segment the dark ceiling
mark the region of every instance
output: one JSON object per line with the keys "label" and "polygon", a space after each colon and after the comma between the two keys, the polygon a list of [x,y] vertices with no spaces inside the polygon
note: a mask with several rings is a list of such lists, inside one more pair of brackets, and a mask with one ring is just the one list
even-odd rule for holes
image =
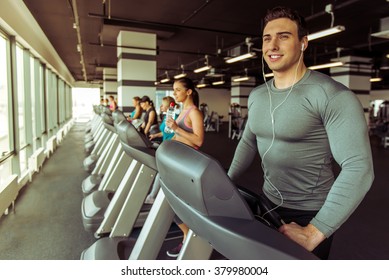
{"label": "dark ceiling", "polygon": [[[388,65],[389,39],[370,36],[382,29],[380,20],[389,16],[389,2],[385,0],[354,0],[334,1],[302,0],[296,1],[224,0],[62,0],[23,0],[72,74],[76,81],[86,81],[96,83],[102,83],[102,68],[107,67],[116,67],[116,40],[119,30],[132,30],[157,33],[158,53],[157,57],[158,79],[165,75],[167,70],[171,77],[181,71],[181,64],[193,80],[200,80],[204,74],[193,74],[193,69],[204,64],[205,55],[209,55],[209,61],[215,68],[217,73],[224,74],[226,80],[235,75],[243,75],[246,68],[249,75],[258,77],[261,72],[261,62],[260,58],[262,19],[266,10],[278,5],[286,5],[297,10],[306,17],[310,33],[329,28],[331,24],[331,15],[325,12],[325,7],[329,4],[333,4],[334,18],[334,25],[345,25],[346,31],[310,42],[309,46],[305,53],[305,62],[307,66],[327,62],[338,56],[354,55],[372,58],[373,66],[384,79],[381,83],[374,83],[374,89],[389,88],[389,70],[383,66]],[[224,58],[239,46],[247,50],[245,43],[247,37],[252,38],[252,48],[258,52],[258,58],[226,65]],[[84,74],[80,54],[77,49],[78,39],[82,44],[82,53],[86,70]],[[79,18],[80,38],[73,26],[77,13]]]}

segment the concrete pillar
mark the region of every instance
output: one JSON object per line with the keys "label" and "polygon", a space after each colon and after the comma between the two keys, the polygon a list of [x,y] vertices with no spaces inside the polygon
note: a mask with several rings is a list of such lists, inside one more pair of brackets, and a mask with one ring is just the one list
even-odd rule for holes
{"label": "concrete pillar", "polygon": [[156,34],[127,31],[120,31],[117,40],[117,53],[118,61],[117,65],[118,95],[118,105],[121,110],[127,112],[132,110],[132,100],[135,95],[141,97],[144,95],[148,95],[155,103],[156,93],[156,88],[155,84],[157,67],[156,62],[156,44],[157,38]]}
{"label": "concrete pillar", "polygon": [[108,98],[111,94],[115,99],[117,99],[118,88],[117,75],[117,69],[115,68],[104,68],[103,71],[103,86],[104,98]]}
{"label": "concrete pillar", "polygon": [[372,63],[370,58],[359,57],[353,56],[346,56],[336,59],[346,64],[340,67],[335,67],[330,69],[330,74],[333,79],[343,84],[352,90],[356,95],[360,101],[364,109],[366,121],[369,122],[369,110],[371,98],[370,94],[371,88],[371,82],[370,82],[372,67]]}
{"label": "concrete pillar", "polygon": [[[241,117],[243,118],[247,116],[248,110],[248,98],[251,91],[255,86],[255,77],[249,77],[249,79],[245,81],[235,82],[233,80],[239,77],[231,77],[231,95],[230,104],[231,104],[235,103],[240,105],[240,109]],[[229,128],[228,135],[231,139],[232,133],[233,121],[233,117],[231,112],[229,112]],[[244,120],[239,120],[242,121]]]}
{"label": "concrete pillar", "polygon": [[248,106],[248,98],[251,91],[255,86],[255,77],[249,77],[249,80],[238,82],[233,82],[233,78],[234,79],[238,77],[232,77],[231,80],[231,104],[236,103],[240,105],[241,109],[241,116],[244,117],[247,115]]}

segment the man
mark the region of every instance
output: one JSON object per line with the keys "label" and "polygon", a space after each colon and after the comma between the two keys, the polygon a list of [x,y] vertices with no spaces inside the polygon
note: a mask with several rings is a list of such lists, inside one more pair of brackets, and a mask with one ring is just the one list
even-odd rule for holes
{"label": "man", "polygon": [[[293,10],[282,7],[278,7],[269,11],[265,18],[262,44],[263,58],[274,74],[274,79],[254,89],[249,96],[248,105],[248,120],[245,130],[237,148],[228,174],[232,180],[236,180],[252,162],[257,151],[261,156],[264,175],[263,193],[272,205],[274,211],[278,213],[285,223],[278,229],[283,234],[323,259],[328,258],[333,233],[342,225],[357,207],[371,186],[374,177],[372,159],[367,127],[362,107],[355,95],[346,87],[323,74],[307,69],[303,61],[303,52],[308,47],[307,32],[304,19]],[[341,166],[341,172],[335,180],[332,170],[333,159]]]}

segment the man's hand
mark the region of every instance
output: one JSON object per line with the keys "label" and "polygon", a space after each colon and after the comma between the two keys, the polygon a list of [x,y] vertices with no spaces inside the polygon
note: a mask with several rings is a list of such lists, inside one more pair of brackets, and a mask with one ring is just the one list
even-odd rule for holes
{"label": "man's hand", "polygon": [[306,225],[308,226],[303,227],[293,222],[292,223],[283,225],[279,229],[280,232],[303,247],[309,251],[313,251],[326,237],[316,227],[311,224]]}

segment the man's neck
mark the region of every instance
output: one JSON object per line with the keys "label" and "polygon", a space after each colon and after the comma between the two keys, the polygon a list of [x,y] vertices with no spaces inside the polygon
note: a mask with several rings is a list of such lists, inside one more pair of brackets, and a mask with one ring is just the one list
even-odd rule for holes
{"label": "man's neck", "polygon": [[292,69],[290,71],[284,72],[280,72],[274,71],[274,81],[275,87],[279,89],[283,89],[291,87],[292,85],[296,83],[303,77],[307,70],[306,66],[304,65],[305,64],[301,65],[297,71]]}

